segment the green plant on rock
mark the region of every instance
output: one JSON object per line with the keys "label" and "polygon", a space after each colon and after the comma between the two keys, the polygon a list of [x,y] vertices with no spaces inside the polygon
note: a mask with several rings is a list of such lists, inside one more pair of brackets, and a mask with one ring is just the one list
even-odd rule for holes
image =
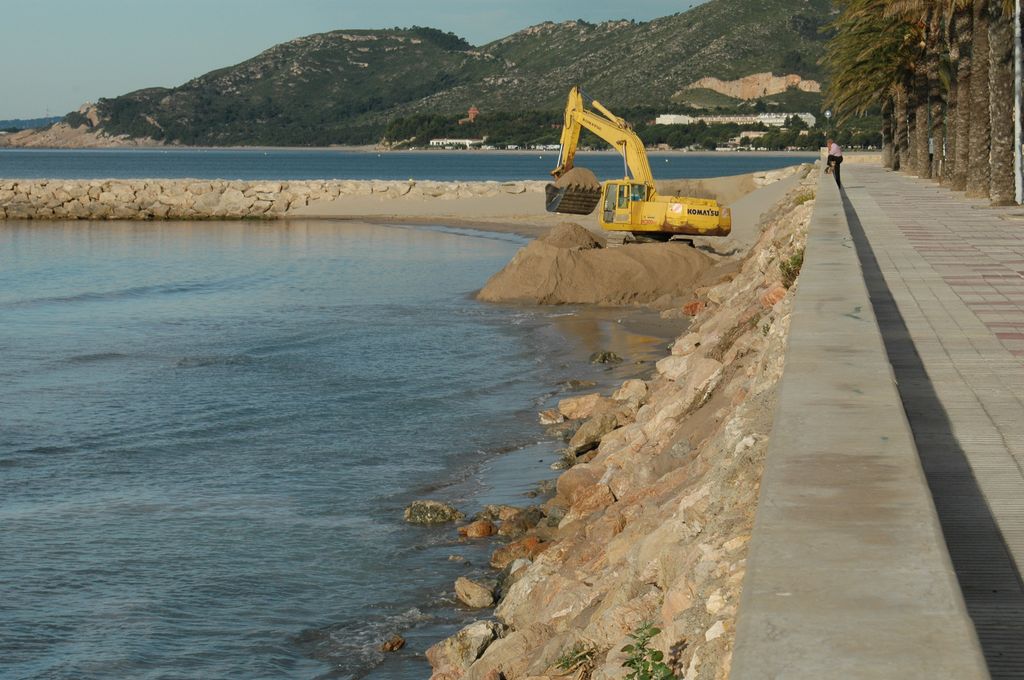
{"label": "green plant on rock", "polygon": [[794,255],[783,261],[779,265],[782,276],[782,283],[785,288],[790,288],[795,282],[800,273],[804,258],[804,249],[799,249]]}
{"label": "green plant on rock", "polygon": [[622,667],[632,669],[626,677],[627,680],[675,680],[676,676],[668,665],[663,662],[664,656],[660,650],[650,649],[649,644],[651,639],[660,633],[660,629],[654,627],[652,623],[645,623],[628,636],[635,642],[623,647],[621,651],[629,655]]}
{"label": "green plant on rock", "polygon": [[794,198],[794,205],[798,206],[815,199],[815,192],[805,192],[800,194]]}
{"label": "green plant on rock", "polygon": [[563,652],[557,661],[558,668],[567,672],[575,672],[578,678],[588,678],[595,667],[597,650],[594,644],[578,640],[571,648]]}

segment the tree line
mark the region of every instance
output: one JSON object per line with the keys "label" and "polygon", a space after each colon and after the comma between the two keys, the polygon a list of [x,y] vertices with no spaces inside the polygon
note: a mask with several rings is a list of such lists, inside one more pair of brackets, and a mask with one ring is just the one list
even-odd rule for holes
{"label": "tree line", "polygon": [[971,197],[988,198],[999,206],[1016,202],[1015,139],[1014,70],[1014,9],[1012,0],[836,0],[840,13],[832,25],[834,32],[824,60],[831,77],[825,101],[834,108],[840,125],[870,110],[881,110],[884,162],[887,167],[938,181]]}

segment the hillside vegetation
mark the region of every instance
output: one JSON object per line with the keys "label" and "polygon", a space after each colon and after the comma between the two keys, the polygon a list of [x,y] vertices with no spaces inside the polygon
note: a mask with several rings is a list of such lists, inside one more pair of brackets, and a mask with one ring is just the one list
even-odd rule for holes
{"label": "hillside vegetation", "polygon": [[[99,128],[109,135],[129,135],[173,143],[215,145],[317,145],[376,142],[396,117],[462,113],[474,104],[484,111],[558,111],[570,86],[582,83],[589,93],[612,107],[643,107],[687,104],[687,85],[706,75],[729,80],[756,72],[796,73],[806,78],[821,78],[819,62],[825,37],[820,30],[831,16],[830,0],[712,0],[689,11],[645,22],[618,21],[595,24],[579,21],[540,24],[478,48],[455,35],[428,28],[334,31],[304,37],[276,46],[241,64],[208,73],[179,87],[146,89],[98,102]],[[65,121],[74,126],[91,125],[82,115],[71,114]]]}

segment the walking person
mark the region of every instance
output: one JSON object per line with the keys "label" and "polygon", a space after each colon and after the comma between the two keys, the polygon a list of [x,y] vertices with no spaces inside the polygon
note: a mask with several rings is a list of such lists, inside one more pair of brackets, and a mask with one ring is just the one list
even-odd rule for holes
{"label": "walking person", "polygon": [[827,165],[831,170],[836,182],[837,188],[842,189],[841,176],[840,172],[843,159],[843,152],[841,147],[833,139],[828,139],[826,144],[828,152]]}

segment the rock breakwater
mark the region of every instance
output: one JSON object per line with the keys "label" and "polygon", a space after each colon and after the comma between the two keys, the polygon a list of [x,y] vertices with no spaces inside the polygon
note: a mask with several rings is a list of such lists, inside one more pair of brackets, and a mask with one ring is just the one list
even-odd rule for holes
{"label": "rock breakwater", "polygon": [[543,191],[543,182],[478,182],[313,180],[291,181],[241,181],[174,179],[142,179],[138,180],[0,180],[0,219],[57,220],[89,219],[94,220],[124,220],[281,219],[315,201],[343,201],[348,197],[378,197],[383,200],[407,199],[448,200]]}
{"label": "rock breakwater", "polygon": [[595,447],[578,450],[577,464],[560,475],[555,496],[540,507],[545,518],[524,537],[498,550],[496,558],[531,539],[541,548],[517,556],[528,561],[512,584],[502,588],[493,618],[477,621],[427,652],[434,667],[433,680],[539,679],[565,675],[565,660],[572,657],[577,676],[605,680],[624,677],[630,634],[651,622],[662,631],[651,641],[680,678],[725,680],[729,673],[734,626],[778,383],[782,373],[795,283],[783,271],[802,254],[816,179],[805,181],[763,218],[761,238],[733,275],[696,292],[695,318],[687,334],[677,339],[651,379],[628,381],[610,397],[585,395],[559,405],[559,415],[583,424],[608,421]]}

